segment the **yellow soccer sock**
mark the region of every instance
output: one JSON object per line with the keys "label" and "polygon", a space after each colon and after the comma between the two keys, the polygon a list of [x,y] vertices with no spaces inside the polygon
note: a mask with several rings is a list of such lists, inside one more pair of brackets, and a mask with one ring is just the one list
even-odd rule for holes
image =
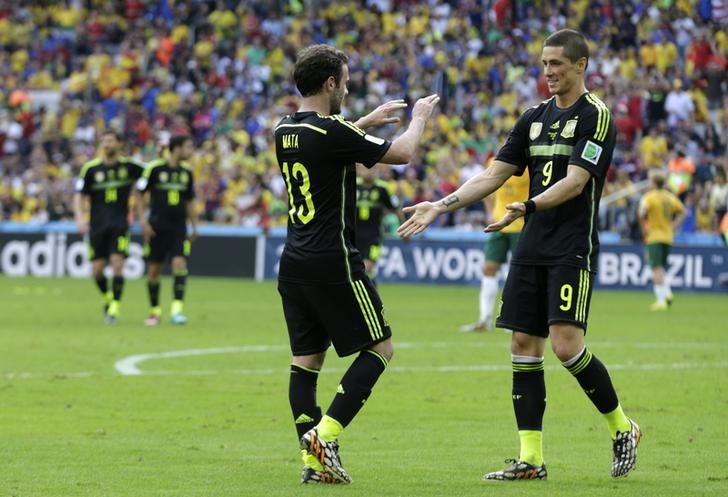
{"label": "yellow soccer sock", "polygon": [[519,460],[536,466],[541,466],[543,462],[542,431],[532,430],[519,430],[520,444],[520,453]]}
{"label": "yellow soccer sock", "polygon": [[318,436],[323,440],[329,442],[335,441],[338,439],[344,428],[337,420],[326,415],[324,415],[316,427],[317,428]]}
{"label": "yellow soccer sock", "polygon": [[631,425],[620,404],[618,404],[617,408],[610,412],[603,415],[607,422],[612,439],[616,439],[617,432],[627,432],[631,430]]}
{"label": "yellow soccer sock", "polygon": [[323,471],[324,467],[317,458],[310,454],[305,450],[301,450],[303,463],[305,467],[309,467],[317,471]]}
{"label": "yellow soccer sock", "polygon": [[160,306],[150,307],[150,314],[155,316],[160,317],[162,313],[162,310]]}
{"label": "yellow soccer sock", "polygon": [[171,304],[171,315],[181,314],[183,310],[183,301],[181,300],[173,300]]}
{"label": "yellow soccer sock", "polygon": [[110,304],[113,299],[113,293],[112,291],[108,291],[103,294],[103,296],[105,304]]}
{"label": "yellow soccer sock", "polygon": [[107,313],[110,316],[115,316],[115,317],[119,315],[120,306],[120,302],[117,300],[113,300],[109,303],[109,307]]}

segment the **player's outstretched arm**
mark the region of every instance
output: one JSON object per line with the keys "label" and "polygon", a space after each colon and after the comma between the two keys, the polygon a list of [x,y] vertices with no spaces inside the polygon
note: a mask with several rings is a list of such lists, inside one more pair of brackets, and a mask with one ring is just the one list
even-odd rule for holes
{"label": "player's outstretched arm", "polygon": [[364,130],[386,124],[391,124],[399,122],[401,118],[389,115],[395,111],[407,107],[407,104],[401,99],[389,101],[379,106],[373,111],[365,116],[362,117],[354,123],[358,127]]}
{"label": "player's outstretched arm", "polygon": [[[532,211],[549,209],[561,204],[580,194],[586,184],[592,176],[590,172],[582,167],[574,164],[569,164],[567,171],[567,175],[540,194],[527,201],[532,203]],[[520,217],[525,216],[528,212],[526,202],[516,202],[506,206],[507,211],[506,215],[498,221],[487,226],[484,231],[489,232],[498,231],[507,226]]]}
{"label": "player's outstretched arm", "polygon": [[489,195],[503,184],[511,176],[518,170],[516,166],[497,160],[484,171],[470,179],[450,195],[436,202],[423,202],[403,209],[405,214],[413,214],[398,229],[399,237],[408,238],[422,232],[442,213],[453,211],[466,206]]}
{"label": "player's outstretched arm", "polygon": [[437,93],[417,100],[412,111],[412,118],[408,129],[401,135],[394,140],[389,149],[379,161],[388,164],[405,164],[410,162],[416,150],[423,132],[426,123],[431,116],[440,98]]}

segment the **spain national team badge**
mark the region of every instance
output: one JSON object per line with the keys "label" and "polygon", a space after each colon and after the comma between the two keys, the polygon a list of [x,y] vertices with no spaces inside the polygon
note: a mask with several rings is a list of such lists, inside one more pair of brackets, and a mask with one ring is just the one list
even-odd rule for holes
{"label": "spain national team badge", "polygon": [[577,119],[573,119],[567,121],[561,133],[561,137],[566,138],[573,138],[577,124]]}
{"label": "spain national team badge", "polygon": [[530,127],[529,134],[529,139],[534,140],[540,136],[543,127],[543,123],[541,122],[533,122]]}

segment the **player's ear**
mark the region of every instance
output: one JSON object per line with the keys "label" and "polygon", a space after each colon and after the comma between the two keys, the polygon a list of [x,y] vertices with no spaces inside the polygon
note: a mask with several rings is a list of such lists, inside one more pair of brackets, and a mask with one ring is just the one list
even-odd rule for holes
{"label": "player's ear", "polygon": [[582,57],[577,61],[577,65],[578,69],[582,72],[585,72],[587,68],[588,64],[588,60],[586,57]]}

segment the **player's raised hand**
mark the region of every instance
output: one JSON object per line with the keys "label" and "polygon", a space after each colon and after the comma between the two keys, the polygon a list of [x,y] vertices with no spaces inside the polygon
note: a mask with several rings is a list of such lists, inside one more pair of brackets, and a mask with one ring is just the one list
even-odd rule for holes
{"label": "player's raised hand", "polygon": [[497,222],[489,224],[484,230],[486,232],[500,231],[517,219],[525,215],[526,211],[525,203],[521,202],[517,202],[506,205],[507,213]]}
{"label": "player's raised hand", "polygon": [[425,201],[412,206],[403,208],[404,214],[413,214],[406,221],[401,224],[397,231],[398,235],[403,238],[407,239],[423,231],[441,214],[434,202]]}
{"label": "player's raised hand", "polygon": [[400,121],[399,117],[389,115],[393,112],[407,107],[407,104],[401,99],[395,99],[387,102],[379,106],[370,113],[360,119],[356,123],[357,126],[363,129],[380,126],[386,124],[396,123]]}
{"label": "player's raised hand", "polygon": [[421,98],[416,101],[412,113],[412,119],[421,118],[427,121],[431,116],[435,107],[439,103],[440,99],[439,95],[433,94],[426,97]]}

